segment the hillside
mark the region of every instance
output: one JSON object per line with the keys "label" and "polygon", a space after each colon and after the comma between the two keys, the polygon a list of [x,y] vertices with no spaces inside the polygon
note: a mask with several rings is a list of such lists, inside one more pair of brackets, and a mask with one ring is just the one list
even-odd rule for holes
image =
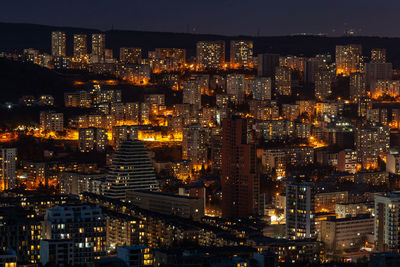
{"label": "hillside", "polygon": [[[388,60],[393,62],[396,68],[400,66],[400,38],[364,37],[334,37],[312,36],[281,36],[265,37],[243,36],[226,36],[195,34],[160,32],[128,31],[115,30],[104,31],[107,35],[106,46],[113,49],[115,57],[119,54],[119,48],[125,46],[142,47],[146,52],[157,47],[178,47],[187,49],[188,56],[195,56],[195,43],[200,40],[214,40],[218,39],[227,41],[227,55],[229,55],[229,48],[228,41],[235,39],[250,39],[254,41],[255,53],[263,53],[268,52],[279,53],[283,55],[291,54],[296,55],[312,56],[318,53],[329,53],[334,54],[335,49],[335,45],[340,44],[357,43],[362,44],[364,56],[369,56],[370,49],[376,47],[387,48]],[[11,52],[16,50],[21,52],[23,48],[34,48],[49,52],[50,50],[50,33],[54,30],[60,30],[66,32],[67,36],[67,50],[70,54],[72,50],[72,35],[75,33],[84,33],[88,34],[100,31],[93,29],[47,26],[43,25],[0,23],[0,51],[4,51]]]}

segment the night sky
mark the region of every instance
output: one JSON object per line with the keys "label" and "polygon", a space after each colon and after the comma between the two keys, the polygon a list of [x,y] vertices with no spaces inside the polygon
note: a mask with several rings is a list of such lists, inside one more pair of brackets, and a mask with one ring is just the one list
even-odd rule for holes
{"label": "night sky", "polygon": [[400,36],[400,0],[281,0],[277,1],[265,0],[112,0],[65,0],[61,1],[53,0],[3,0],[0,9],[0,22],[14,22],[44,24],[48,25],[93,28],[108,30],[114,25],[114,29],[154,31],[189,32],[236,35],[283,35],[305,32],[310,33],[323,33],[333,36],[342,35],[345,29],[356,29],[359,35],[390,36]]}

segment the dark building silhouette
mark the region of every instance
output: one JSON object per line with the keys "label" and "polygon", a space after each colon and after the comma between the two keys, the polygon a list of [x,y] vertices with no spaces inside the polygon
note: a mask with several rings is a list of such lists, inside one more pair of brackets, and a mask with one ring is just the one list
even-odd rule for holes
{"label": "dark building silhouette", "polygon": [[226,218],[233,217],[245,217],[258,212],[259,200],[259,178],[257,174],[256,151],[255,144],[248,144],[247,127],[247,120],[233,117],[224,119],[223,123],[222,144],[222,193],[223,197],[222,206],[222,216]]}

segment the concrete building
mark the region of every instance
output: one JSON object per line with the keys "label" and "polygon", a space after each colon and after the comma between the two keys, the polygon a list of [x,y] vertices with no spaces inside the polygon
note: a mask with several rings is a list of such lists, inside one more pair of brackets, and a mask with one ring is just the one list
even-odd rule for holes
{"label": "concrete building", "polygon": [[288,96],[292,94],[292,84],[291,73],[291,69],[287,67],[276,67],[275,74],[275,90],[277,94],[281,95]]}
{"label": "concrete building", "polygon": [[271,78],[261,77],[255,77],[253,80],[253,84],[252,89],[253,97],[254,99],[263,101],[266,100],[271,100],[272,83]]}
{"label": "concrete building", "polygon": [[16,186],[16,178],[17,152],[17,148],[6,148],[0,147],[0,192],[4,190],[10,189],[14,189]]}
{"label": "concrete building", "polygon": [[225,41],[201,41],[197,42],[196,49],[196,58],[197,64],[199,68],[206,68],[217,69],[223,67],[225,63]]}
{"label": "concrete building", "polygon": [[[101,208],[97,206],[93,207],[85,205],[66,205],[64,206],[55,206],[47,210],[42,225],[42,231],[41,235],[43,240],[40,252],[40,259],[43,265],[49,262],[68,262],[72,261],[73,264],[89,266],[94,260],[98,259],[106,254],[106,239],[105,220],[102,214]],[[72,248],[72,256],[71,253],[71,246]]]}
{"label": "concrete building", "polygon": [[258,76],[269,77],[273,78],[275,75],[276,67],[280,66],[279,65],[279,58],[280,58],[279,54],[259,54],[258,57],[258,70],[257,74]]}
{"label": "concrete building", "polygon": [[312,238],[316,237],[314,210],[315,204],[315,199],[314,186],[310,183],[288,183],[286,186],[286,237],[292,240]]}
{"label": "concrete building", "polygon": [[79,150],[82,152],[92,152],[90,151],[104,152],[108,144],[107,130],[103,128],[99,128],[92,127],[88,128],[80,128],[79,131]]}
{"label": "concrete building", "polygon": [[245,40],[232,40],[230,43],[230,67],[233,68],[252,68],[254,64],[253,63],[253,41]]}
{"label": "concrete building", "polygon": [[140,246],[123,246],[117,247],[117,258],[121,259],[126,265],[128,267],[134,267],[153,266],[154,261],[153,256],[152,250],[148,247],[143,245],[138,245]]}
{"label": "concrete building", "polygon": [[348,45],[336,45],[336,74],[338,75],[349,76],[351,73],[360,71],[362,60],[362,49],[361,45],[350,44]]}
{"label": "concrete building", "polygon": [[249,143],[247,134],[247,120],[236,117],[232,118],[225,118],[222,123],[223,127],[222,136],[222,173],[221,177],[223,201],[222,202],[222,216],[226,218],[235,217],[247,217],[252,214],[259,214],[259,195],[260,189],[256,156],[256,149],[254,144]]}
{"label": "concrete building", "polygon": [[138,64],[141,62],[142,56],[142,50],[141,48],[129,47],[121,47],[120,50],[120,62],[125,63]]}
{"label": "concrete building", "polygon": [[202,83],[200,80],[196,79],[189,79],[191,80],[184,81],[183,84],[183,104],[191,104],[198,108],[199,110],[201,107],[201,101],[202,87]]}
{"label": "concrete building", "polygon": [[48,111],[43,111],[41,112],[40,113],[40,128],[42,131],[46,131],[61,132],[64,130],[64,118],[63,113],[57,113],[52,111],[46,112]]}
{"label": "concrete building", "polygon": [[95,33],[97,34],[92,34],[92,50],[91,54],[92,58],[91,62],[94,63],[104,63],[105,61],[105,56],[106,44],[105,46],[106,41],[105,38],[106,38],[105,34],[99,34]]}
{"label": "concrete building", "polygon": [[87,35],[85,34],[74,34],[73,41],[73,57],[75,61],[82,62],[87,55],[88,55],[87,50]]}
{"label": "concrete building", "polygon": [[355,217],[336,219],[335,216],[328,217],[327,221],[320,221],[320,239],[325,245],[326,250],[331,251],[343,250],[352,249],[359,249],[364,246],[366,242],[372,238],[374,230],[374,218],[369,214],[365,214],[363,215],[359,215]]}
{"label": "concrete building", "polygon": [[143,191],[127,191],[127,201],[141,208],[155,212],[168,215],[172,215],[190,219],[197,221],[200,221],[204,214],[204,200],[200,198],[179,195],[175,195],[166,193],[159,192]]}
{"label": "concrete building", "polygon": [[357,171],[357,162],[358,164],[357,155],[357,151],[349,149],[341,150],[338,154],[338,164],[337,169],[342,172],[347,172],[355,174]]}
{"label": "concrete building", "polygon": [[314,85],[315,83],[315,96],[317,100],[326,100],[332,93],[332,88],[333,76],[330,70],[328,69],[319,69],[315,74]]}
{"label": "concrete building", "polygon": [[381,252],[400,252],[400,223],[399,219],[400,215],[400,191],[395,191],[385,194],[380,194],[376,195],[375,200],[375,221],[374,238],[376,247],[376,251]]}
{"label": "concrete building", "polygon": [[65,57],[66,55],[66,34],[63,32],[58,31],[54,31],[51,35],[51,40],[52,56],[55,57]]}
{"label": "concrete building", "polygon": [[123,142],[115,153],[112,160],[112,164],[107,181],[107,186],[105,196],[116,199],[125,200],[127,191],[132,190],[134,191],[139,190],[158,190],[158,184],[156,180],[154,169],[149,157],[148,153],[141,141],[135,140],[128,140]]}

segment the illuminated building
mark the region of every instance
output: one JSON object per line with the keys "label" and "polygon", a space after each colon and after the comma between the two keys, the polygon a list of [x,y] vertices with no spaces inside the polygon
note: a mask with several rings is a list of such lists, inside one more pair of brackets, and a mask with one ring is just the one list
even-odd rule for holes
{"label": "illuminated building", "polygon": [[372,98],[377,99],[384,96],[388,96],[396,98],[400,95],[400,81],[398,80],[378,80],[372,84],[370,90]]}
{"label": "illuminated building", "polygon": [[335,213],[337,216],[337,218],[339,218],[354,217],[360,214],[370,214],[372,215],[374,211],[374,205],[373,201],[371,206],[371,202],[361,202],[363,203],[358,202],[356,203],[339,203],[335,204]]}
{"label": "illuminated building", "polygon": [[97,63],[104,62],[105,60],[105,38],[106,38],[105,34],[92,34],[92,63]]}
{"label": "illuminated building", "polygon": [[362,60],[361,55],[362,57],[362,50],[361,45],[349,44],[351,45],[337,45],[336,48],[336,74],[338,75],[349,76],[351,73],[360,71]]}
{"label": "illuminated building", "polygon": [[354,182],[360,184],[367,184],[373,186],[379,186],[386,185],[389,181],[388,173],[384,171],[366,170],[367,171],[362,170],[358,171],[354,178]]}
{"label": "illuminated building", "polygon": [[105,196],[115,199],[124,200],[126,197],[125,192],[131,190],[151,190],[149,191],[158,190],[158,184],[155,175],[153,166],[151,162],[147,151],[141,141],[135,140],[127,140],[120,144],[118,150],[116,151],[112,160],[112,164],[107,181],[107,188],[105,194]]}
{"label": "illuminated building", "polygon": [[54,97],[51,95],[42,95],[38,100],[38,102],[37,100],[38,105],[45,106],[54,106]]}
{"label": "illuminated building", "polygon": [[0,147],[0,191],[10,189],[14,189],[16,185],[16,174],[17,154],[17,149],[15,148],[4,148]]}
{"label": "illuminated building", "polygon": [[39,56],[40,51],[32,48],[27,48],[29,49],[24,49],[23,53],[25,62],[26,61],[29,62],[36,64]]}
{"label": "illuminated building", "polygon": [[338,219],[334,216],[329,216],[327,220],[320,221],[320,232],[321,240],[325,245],[326,251],[333,251],[349,249],[359,249],[365,246],[365,240],[368,240],[368,236],[372,235],[374,231],[374,219],[371,215],[367,214],[363,214],[355,217],[347,218],[342,218]]}
{"label": "illuminated building", "polygon": [[70,64],[70,59],[67,57],[54,57],[53,62],[54,68],[57,69],[65,69],[69,68]]}
{"label": "illuminated building", "polygon": [[206,130],[198,124],[193,124],[183,129],[185,130],[183,131],[182,150],[182,160],[189,160],[195,165],[202,165],[208,163],[208,136]]}
{"label": "illuminated building", "polygon": [[87,108],[91,107],[91,101],[90,94],[86,91],[80,91],[78,92],[65,93],[64,96],[64,101],[65,107],[76,107]]}
{"label": "illuminated building", "polygon": [[99,128],[91,127],[89,128],[80,128],[79,131],[79,150],[82,152],[90,152],[92,151],[103,152],[108,144],[107,135],[107,131],[103,128]]}
{"label": "illuminated building", "polygon": [[11,249],[1,249],[0,252],[0,265],[6,267],[16,267],[17,265],[17,256],[15,251]]}
{"label": "illuminated building", "polygon": [[365,64],[366,81],[367,85],[367,89],[369,89],[374,86],[374,83],[380,80],[392,80],[393,76],[393,68],[392,63],[387,63],[371,62]]}
{"label": "illuminated building", "polygon": [[140,102],[140,122],[143,124],[148,124],[150,120],[151,108],[151,104],[146,102],[142,102],[141,104]]}
{"label": "illuminated building", "polygon": [[227,77],[227,84],[226,91],[228,95],[233,95],[240,101],[238,102],[242,102],[244,101],[245,93],[245,75],[243,74],[228,74]]}
{"label": "illuminated building", "polygon": [[375,200],[375,221],[374,238],[376,247],[376,251],[381,252],[388,251],[395,252],[399,252],[400,248],[400,237],[399,233],[400,225],[399,217],[400,207],[400,191],[395,191],[385,194],[380,194],[376,195]]}
{"label": "illuminated building", "polygon": [[103,188],[105,183],[106,174],[102,173],[91,173],[69,172],[62,172],[59,179],[60,191],[63,194],[67,194],[78,195],[87,192],[102,195],[104,192]]}
{"label": "illuminated building", "polygon": [[299,105],[300,113],[300,114],[307,113],[305,114],[310,115],[314,113],[314,109],[315,101],[311,100],[297,100],[296,103],[297,104]]}
{"label": "illuminated building", "polygon": [[139,122],[140,108],[140,106],[138,102],[131,102],[129,103],[125,103],[125,111],[124,109],[125,116],[125,120],[129,121],[138,122]]}
{"label": "illuminated building", "polygon": [[142,56],[142,50],[141,48],[127,47],[121,47],[120,50],[120,62],[125,63],[129,63],[138,64],[141,62]]}
{"label": "illuminated building", "polygon": [[347,191],[335,191],[331,192],[323,192],[315,194],[315,211],[316,213],[325,212],[334,212],[335,210],[335,205],[341,203],[348,203],[349,201],[349,192]]}
{"label": "illuminated building", "polygon": [[257,169],[256,150],[255,145],[248,143],[247,128],[247,119],[235,118],[225,118],[222,123],[223,127],[222,134],[222,173],[221,177],[222,191],[222,215],[224,218],[237,217],[246,217],[250,215],[259,213],[259,179]]}
{"label": "illuminated building", "polygon": [[230,43],[230,67],[233,68],[252,68],[253,66],[253,43],[252,41],[244,40],[232,40]]}
{"label": "illuminated building", "polygon": [[371,62],[374,63],[386,63],[386,49],[378,48],[373,48],[375,49],[371,49]]}
{"label": "illuminated building", "polygon": [[317,100],[326,100],[332,93],[332,84],[333,80],[332,73],[327,69],[320,69],[316,72],[314,81],[315,79],[315,96]]}
{"label": "illuminated building", "polygon": [[277,106],[275,102],[266,103],[265,101],[251,100],[249,101],[250,109],[250,114],[255,118],[261,120],[275,120],[279,118],[279,106]]}
{"label": "illuminated building", "polygon": [[196,49],[196,59],[197,63],[200,68],[204,68],[217,69],[222,67],[225,63],[225,41],[201,41],[197,42]]}
{"label": "illuminated building", "polygon": [[299,105],[295,104],[282,104],[282,117],[285,119],[293,121],[297,119],[299,117],[300,113],[300,109]]}
{"label": "illuminated building", "polygon": [[111,49],[105,49],[104,52],[105,58],[105,62],[108,63],[114,63],[113,54],[113,50]]}
{"label": "illuminated building", "polygon": [[220,128],[213,128],[211,132],[211,158],[212,168],[215,170],[221,170],[222,166],[222,134],[221,136],[222,129]]}
{"label": "illuminated building", "polygon": [[112,129],[112,137],[113,147],[118,150],[119,145],[124,141],[129,140],[133,140],[138,139],[138,129],[136,125],[130,126],[126,125],[123,125],[119,126],[114,126]]}
{"label": "illuminated building", "polygon": [[176,178],[182,181],[186,181],[190,178],[191,174],[191,162],[186,160],[182,160],[182,161],[173,162],[171,168]]}
{"label": "illuminated building", "polygon": [[55,206],[47,210],[42,225],[42,238],[40,248],[40,260],[43,265],[49,262],[57,262],[58,260],[50,257],[52,255],[65,257],[63,254],[53,254],[52,247],[62,240],[68,241],[72,242],[71,246],[72,250],[71,256],[73,264],[82,265],[86,265],[91,263],[96,259],[105,256],[106,252],[106,223],[101,208],[97,206],[93,207],[86,205],[65,205],[61,206]]}
{"label": "illuminated building", "polygon": [[361,127],[357,129],[356,134],[356,138],[355,143],[357,151],[357,155],[359,163],[361,163],[364,169],[377,168],[378,160],[378,156],[385,156],[389,152],[390,136],[390,131],[388,127],[384,126],[377,125],[375,126],[365,127]]}
{"label": "illuminated building", "polygon": [[338,155],[338,166],[337,168],[339,171],[351,173],[355,174],[357,171],[357,162],[358,164],[357,155],[357,151],[355,151],[350,149],[346,149],[341,151],[340,151]]}
{"label": "illuminated building", "polygon": [[138,245],[134,246],[118,246],[117,249],[117,258],[122,260],[125,264],[126,267],[137,267],[150,266],[154,266],[153,263],[154,263],[153,254],[152,250],[148,247],[143,245]]}
{"label": "illuminated building", "polygon": [[391,151],[386,157],[386,171],[393,174],[400,174],[400,156],[399,152],[395,151]]}
{"label": "illuminated building", "polygon": [[163,94],[147,94],[149,95],[145,95],[145,102],[147,102],[154,105],[161,106],[165,105],[165,95]]}
{"label": "illuminated building", "polygon": [[261,77],[255,77],[253,81],[252,91],[253,95],[253,98],[257,100],[270,100],[271,98],[271,91],[272,87],[271,78]]}
{"label": "illuminated building", "polygon": [[315,111],[317,116],[322,118],[326,116],[329,117],[341,115],[343,111],[343,103],[338,101],[325,101],[323,102],[319,102],[315,104]]}
{"label": "illuminated building", "polygon": [[151,109],[153,113],[158,114],[156,113],[164,108],[165,108],[165,95],[163,94],[149,94],[144,96],[144,101],[150,104],[151,105]]}
{"label": "illuminated building", "polygon": [[34,210],[27,210],[17,206],[3,207],[0,208],[0,239],[1,249],[8,248],[13,249],[16,253],[18,263],[34,264],[39,262],[39,247],[41,228],[40,220]]}
{"label": "illuminated building", "polygon": [[284,120],[280,119],[281,120],[270,120],[258,123],[256,125],[257,130],[261,133],[266,140],[274,140],[285,139],[294,135],[295,133],[295,126],[294,122],[288,120]]}
{"label": "illuminated building", "polygon": [[363,97],[358,99],[358,116],[361,117],[366,117],[367,115],[367,111],[371,109],[372,109],[372,100],[371,98]]}
{"label": "illuminated building", "polygon": [[287,67],[276,67],[275,76],[275,85],[276,93],[280,95],[284,95],[287,96],[291,95],[292,91],[291,69]]}
{"label": "illuminated building", "polygon": [[183,82],[183,104],[191,104],[193,105],[199,109],[201,108],[201,97],[202,85],[201,81],[200,81],[196,79],[191,79]]}
{"label": "illuminated building", "polygon": [[52,32],[51,37],[52,56],[55,57],[65,57],[66,55],[66,36],[64,32],[54,31],[56,32]]}
{"label": "illuminated building", "polygon": [[156,48],[154,52],[153,52],[151,56],[149,51],[149,57],[151,61],[153,72],[169,71],[178,70],[185,66],[186,58],[186,50],[177,48]]}
{"label": "illuminated building", "polygon": [[127,197],[127,201],[140,208],[154,212],[167,215],[171,215],[194,220],[199,222],[204,215],[204,200],[200,198],[178,195],[160,192],[142,191],[127,191],[126,195]]}
{"label": "illuminated building", "polygon": [[286,237],[292,240],[312,238],[316,238],[315,221],[314,214],[315,198],[314,185],[310,183],[288,183],[286,186]]}
{"label": "illuminated building", "polygon": [[121,121],[124,119],[125,107],[124,103],[120,102],[112,102],[110,106],[110,115],[112,115],[116,121]]}
{"label": "illuminated building", "polygon": [[384,125],[387,125],[388,120],[387,116],[388,117],[387,109],[381,108],[374,108],[376,109],[371,109],[367,110],[367,112],[366,119],[371,122],[380,123]]}
{"label": "illuminated building", "polygon": [[273,78],[275,75],[276,67],[280,66],[279,65],[279,54],[259,54],[258,57],[258,76],[269,77]]}
{"label": "illuminated building", "polygon": [[87,52],[87,35],[85,34],[74,34],[73,41],[73,57],[76,61],[81,62],[83,61],[84,57],[86,57],[88,53]]}
{"label": "illuminated building", "polygon": [[64,118],[63,113],[58,113],[51,111],[49,112],[44,111],[40,112],[40,129],[43,131],[47,131],[62,132],[64,129]]}
{"label": "illuminated building", "polygon": [[298,139],[299,138],[304,139],[308,139],[311,137],[311,133],[312,125],[311,123],[304,123],[296,122],[295,125],[296,130],[295,131]]}
{"label": "illuminated building", "polygon": [[145,242],[145,233],[146,231],[144,223],[146,223],[141,219],[127,214],[123,214],[108,210],[104,210],[103,213],[106,219],[107,231],[106,239],[108,248],[114,249],[119,246],[126,245],[130,246],[143,243]]}
{"label": "illuminated building", "polygon": [[302,72],[304,71],[305,58],[301,57],[293,56],[287,56],[283,57],[280,57],[279,60],[279,66],[283,67],[283,66],[291,68],[292,70],[296,70]]}
{"label": "illuminated building", "polygon": [[355,72],[355,73],[350,74],[350,99],[355,102],[359,99],[363,97],[366,97],[366,78],[364,73]]}

